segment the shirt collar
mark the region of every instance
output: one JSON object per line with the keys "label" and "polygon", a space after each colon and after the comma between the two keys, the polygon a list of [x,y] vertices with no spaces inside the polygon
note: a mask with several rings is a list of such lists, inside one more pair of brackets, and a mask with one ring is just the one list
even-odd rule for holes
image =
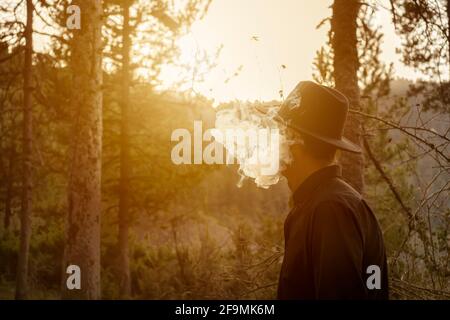
{"label": "shirt collar", "polygon": [[308,199],[312,192],[314,192],[319,185],[323,182],[332,178],[341,176],[341,169],[339,165],[329,165],[331,166],[324,167],[313,173],[299,186],[293,194],[293,199],[296,204],[306,199]]}

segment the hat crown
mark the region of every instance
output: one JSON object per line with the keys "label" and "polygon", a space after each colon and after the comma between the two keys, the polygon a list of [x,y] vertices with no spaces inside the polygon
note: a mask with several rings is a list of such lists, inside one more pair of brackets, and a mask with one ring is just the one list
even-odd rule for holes
{"label": "hat crown", "polygon": [[279,114],[287,123],[290,127],[298,128],[311,133],[331,139],[340,139],[343,137],[344,127],[347,116],[349,103],[347,98],[340,92],[332,88],[321,85],[311,81],[300,81],[297,85],[291,92],[281,106]]}

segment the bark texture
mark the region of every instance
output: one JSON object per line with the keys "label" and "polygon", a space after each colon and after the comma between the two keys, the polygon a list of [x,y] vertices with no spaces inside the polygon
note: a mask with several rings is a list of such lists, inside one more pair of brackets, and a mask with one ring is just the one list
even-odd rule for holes
{"label": "bark texture", "polygon": [[21,210],[20,223],[21,227],[20,232],[20,245],[17,269],[16,290],[15,299],[26,299],[28,292],[28,275],[29,251],[31,232],[32,198],[32,191],[33,187],[32,176],[32,144],[33,140],[32,125],[32,92],[33,88],[32,81],[32,66],[33,44],[33,15],[34,9],[32,0],[26,0],[26,7],[27,17],[24,35],[26,43],[25,45],[23,75],[24,76],[23,89],[23,122],[22,145],[22,189]]}
{"label": "bark texture", "polygon": [[125,0],[122,7],[123,11],[123,32],[122,55],[122,60],[121,117],[120,157],[120,177],[119,188],[120,192],[119,201],[119,235],[118,239],[119,251],[119,261],[120,293],[121,297],[125,299],[130,297],[131,291],[131,284],[129,264],[129,232],[130,210],[130,197],[129,190],[130,170],[131,166],[130,159],[130,134],[129,130],[130,114],[129,96],[130,86],[130,49],[131,45],[130,32],[130,2]]}
{"label": "bark texture", "polygon": [[[357,26],[357,17],[361,6],[361,2],[357,0],[335,0],[332,7],[333,12],[332,15],[331,26],[333,34],[332,41],[332,45],[334,53],[334,59],[333,64],[336,89],[343,93],[349,100],[351,109],[360,109],[360,95],[358,85],[357,73],[359,66],[359,62],[357,50],[357,40],[356,36]],[[363,168],[364,162],[362,154],[352,154],[347,152],[343,152],[340,160],[345,180],[353,186],[358,192],[362,193],[364,188]],[[347,119],[345,130],[345,136],[357,145],[361,146],[361,124],[359,116],[349,113]]]}
{"label": "bark texture", "polygon": [[[81,30],[75,30],[71,47],[71,64],[73,75],[73,90],[70,106],[74,114],[74,120],[70,161],[70,173],[68,191],[68,214],[66,228],[66,243],[63,267],[62,297],[68,299],[100,299],[100,224],[101,202],[101,161],[102,139],[102,54],[101,37],[102,15],[102,0],[77,0],[72,2],[81,8]],[[66,280],[69,275],[65,272],[68,265],[78,265],[81,270],[81,289],[69,290],[66,285]]]}
{"label": "bark texture", "polygon": [[9,230],[12,214],[12,204],[14,192],[13,188],[14,188],[14,166],[16,154],[14,143],[13,142],[11,147],[10,147],[7,173],[7,177],[5,197],[4,221],[4,228],[6,231]]}

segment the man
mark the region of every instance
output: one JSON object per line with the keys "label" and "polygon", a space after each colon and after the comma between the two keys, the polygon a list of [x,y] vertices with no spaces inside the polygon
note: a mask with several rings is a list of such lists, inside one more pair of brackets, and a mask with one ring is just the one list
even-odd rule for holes
{"label": "man", "polygon": [[374,215],[360,194],[342,179],[340,167],[334,163],[337,150],[357,153],[361,152],[359,147],[343,137],[343,131],[349,104],[345,96],[336,90],[311,82],[300,82],[282,105],[277,115],[278,120],[284,123],[296,142],[291,147],[293,160],[283,173],[293,194],[293,208],[287,217],[285,223],[285,254],[279,280],[278,295],[279,299],[388,299],[388,285],[386,255],[381,231]]}

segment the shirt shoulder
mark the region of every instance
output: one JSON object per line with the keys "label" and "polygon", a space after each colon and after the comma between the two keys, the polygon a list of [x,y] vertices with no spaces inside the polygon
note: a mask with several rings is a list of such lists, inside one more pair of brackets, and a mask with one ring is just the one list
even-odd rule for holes
{"label": "shirt shoulder", "polygon": [[315,207],[327,205],[328,206],[342,207],[351,209],[352,208],[359,207],[364,201],[360,193],[343,180],[339,178],[333,178],[325,184],[320,187],[315,197],[315,200],[313,206]]}

